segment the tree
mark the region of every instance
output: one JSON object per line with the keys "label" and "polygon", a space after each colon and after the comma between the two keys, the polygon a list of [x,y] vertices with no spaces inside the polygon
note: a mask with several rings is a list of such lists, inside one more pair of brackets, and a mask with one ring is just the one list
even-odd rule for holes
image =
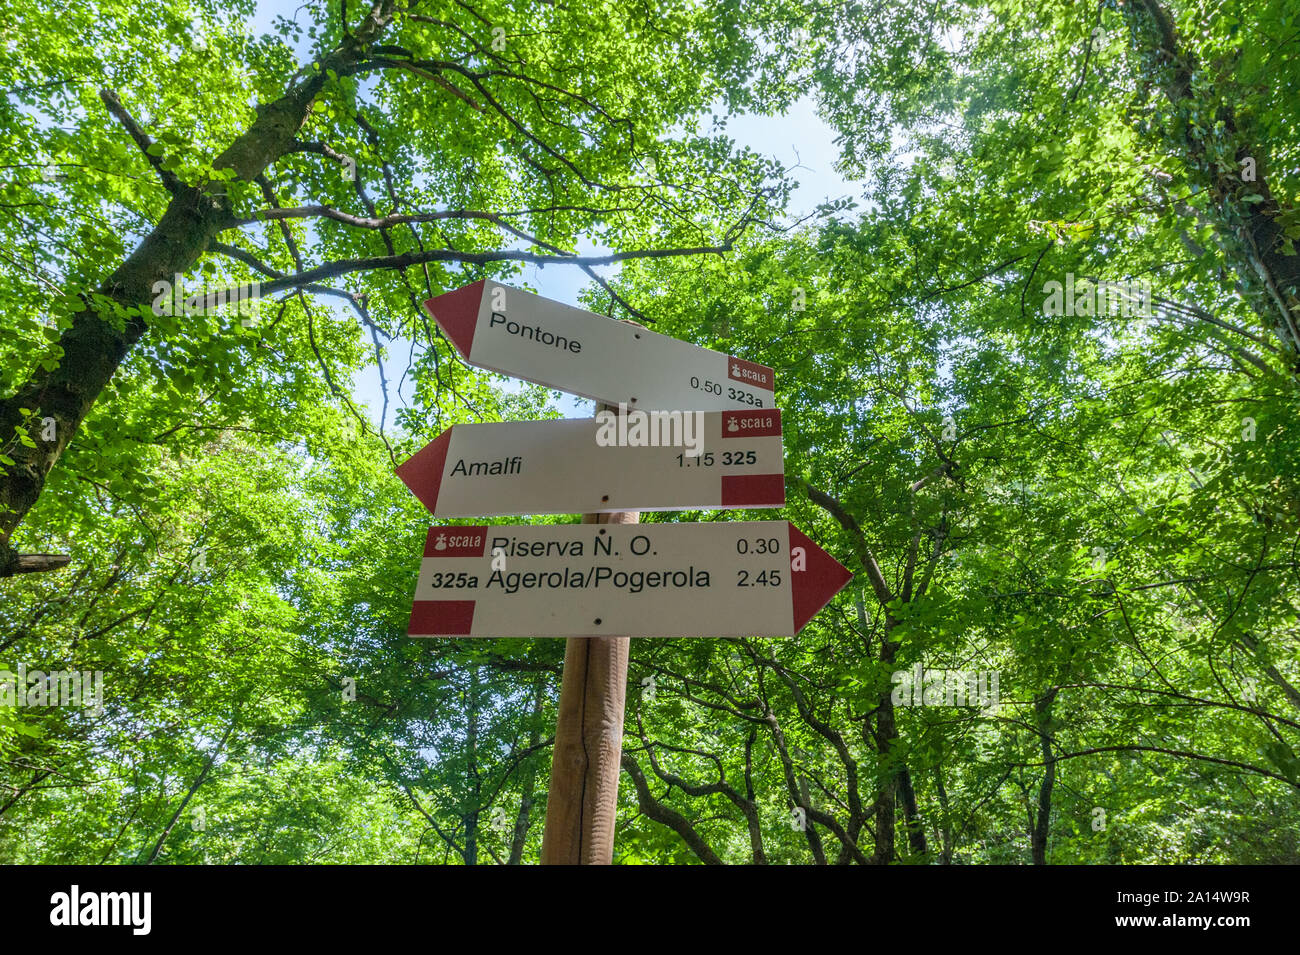
{"label": "tree", "polygon": [[[104,708],[0,705],[0,857],[40,862],[532,862],[538,855],[563,650],[558,640],[412,640],[405,635],[426,512],[394,477],[391,466],[451,423],[554,416],[543,388],[512,390],[464,365],[424,321],[421,298],[530,260],[589,265],[587,307],[775,367],[785,431],[788,516],[858,575],[797,638],[633,640],[616,848],[619,862],[864,864],[1295,862],[1300,856],[1300,730],[1298,400],[1285,294],[1296,167],[1295,65],[1274,51],[1296,28],[1285,4],[1001,4],[659,7],[463,6],[322,13],[303,42],[335,75],[296,66],[290,21],[278,39],[247,36],[233,7],[108,23],[77,1],[34,16],[28,36],[0,52],[11,72],[1,221],[13,254],[0,273],[14,333],[0,341],[2,391],[28,394],[0,452],[11,476],[33,465],[45,480],[11,547],[63,552],[68,569],[0,581],[0,669],[103,671]],[[806,90],[835,125],[861,201],[831,201],[803,225],[778,218],[789,177],[721,136],[729,110],[776,110]],[[194,259],[205,283],[262,281],[259,313],[159,314],[104,284],[168,220],[211,235]],[[140,326],[73,436],[23,388],[94,369],[60,342],[121,343]],[[351,397],[363,368],[409,347],[407,381],[372,421]],[[213,158],[254,132],[286,144],[258,177],[225,179]],[[291,134],[266,126],[291,91],[316,85]],[[634,253],[613,277],[590,266],[602,247]],[[645,521],[773,517],[773,513],[642,514]],[[172,52],[180,67],[149,58],[171,38],[198,36]],[[58,464],[44,473],[46,416],[53,418]],[[91,36],[89,50],[62,40],[72,25]],[[568,255],[590,237],[596,256]]]}
{"label": "tree", "polygon": [[[30,360],[33,371],[4,383],[9,393],[0,406],[0,575],[41,568],[39,560],[20,563],[10,538],[127,356],[140,348],[177,361],[180,386],[201,382],[228,342],[212,343],[215,322],[192,323],[172,306],[179,277],[201,265],[206,282],[191,311],[222,301],[212,283],[258,283],[257,298],[283,293],[273,324],[294,335],[305,324],[312,350],[318,350],[307,292],[347,301],[378,350],[380,337],[422,337],[434,356],[447,347],[433,335],[418,303],[495,264],[562,263],[581,268],[642,257],[723,251],[782,199],[781,172],[752,153],[732,154],[726,141],[710,134],[665,135],[721,98],[739,104],[755,99],[745,85],[751,74],[777,68],[737,31],[736,11],[725,4],[648,8],[438,4],[427,7],[380,2],[346,23],[346,5],[331,4],[309,28],[310,61],[295,69],[287,43],[254,40],[211,8],[196,27],[179,5],[106,17],[93,3],[74,7],[70,15],[94,22],[91,38],[111,33],[126,43],[66,49],[63,12],[48,11],[16,55],[20,82],[5,105],[16,169],[53,169],[58,186],[36,177],[7,184],[9,238],[19,248],[41,238],[54,253],[36,253],[11,276],[24,334],[7,348],[6,367]],[[130,109],[115,88],[89,92],[87,78],[116,75],[137,89]],[[80,209],[109,197],[103,231],[87,235]],[[180,42],[182,70],[155,62],[150,48]],[[571,250],[580,235],[618,251],[581,257]],[[185,90],[195,69],[205,72],[196,97]],[[129,244],[113,234],[115,226],[139,242],[108,270]],[[591,60],[575,67],[566,55],[581,49]],[[256,332],[243,345],[275,347]],[[284,38],[301,29],[285,22]]]}

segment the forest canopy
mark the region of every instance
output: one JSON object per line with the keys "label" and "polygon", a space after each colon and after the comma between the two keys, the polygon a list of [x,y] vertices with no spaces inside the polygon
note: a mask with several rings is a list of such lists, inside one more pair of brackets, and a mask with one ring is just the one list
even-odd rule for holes
{"label": "forest canopy", "polygon": [[[856,575],[797,637],[632,640],[614,861],[626,863],[1300,863],[1300,111],[1300,11],[1288,0],[1031,0],[801,3],[794,0],[441,0],[260,4],[247,0],[43,0],[9,6],[0,59],[0,861],[24,863],[536,863],[540,850],[565,645],[557,639],[410,639],[406,628],[429,515],[393,469],[453,424],[561,417],[560,395],[467,365],[421,303],[484,278],[525,289],[563,270],[589,310],[773,368],[784,428],[787,505],[779,511],[642,512],[642,523],[788,518]],[[794,209],[794,190],[817,179],[732,135],[740,116],[784,117],[806,103],[830,132],[851,194]],[[45,674],[85,675],[78,706],[51,706]]]}

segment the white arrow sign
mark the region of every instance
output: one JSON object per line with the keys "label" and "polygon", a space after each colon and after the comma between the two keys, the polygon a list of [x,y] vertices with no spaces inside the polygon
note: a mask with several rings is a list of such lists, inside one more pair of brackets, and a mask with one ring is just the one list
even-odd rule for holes
{"label": "white arrow sign", "polygon": [[517,526],[448,526],[429,529],[409,627],[410,636],[776,636],[796,634],[853,576],[788,521],[756,522]]}
{"label": "white arrow sign", "polygon": [[723,508],[781,507],[785,502],[780,410],[713,412],[631,412],[626,417],[607,412],[597,418],[455,425],[397,468],[397,474],[434,515],[440,517]]}
{"label": "white arrow sign", "polygon": [[480,367],[614,405],[625,403],[630,408],[673,410],[712,410],[773,407],[773,369],[736,358],[489,280],[484,280],[426,301],[425,306],[466,361]]}

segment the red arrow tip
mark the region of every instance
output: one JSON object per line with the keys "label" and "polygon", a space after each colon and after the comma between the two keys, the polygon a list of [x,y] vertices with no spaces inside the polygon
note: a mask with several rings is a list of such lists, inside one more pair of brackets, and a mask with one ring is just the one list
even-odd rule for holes
{"label": "red arrow tip", "polygon": [[[792,563],[791,576],[794,632],[798,633],[852,578],[853,574],[791,523],[789,527],[789,540]],[[803,570],[797,569],[802,555]]]}
{"label": "red arrow tip", "polygon": [[481,280],[472,284],[425,301],[425,307],[465,359],[469,358],[485,282]]}
{"label": "red arrow tip", "polygon": [[437,438],[415,454],[396,469],[396,474],[431,513],[435,513],[444,469],[452,433],[452,428],[448,428]]}

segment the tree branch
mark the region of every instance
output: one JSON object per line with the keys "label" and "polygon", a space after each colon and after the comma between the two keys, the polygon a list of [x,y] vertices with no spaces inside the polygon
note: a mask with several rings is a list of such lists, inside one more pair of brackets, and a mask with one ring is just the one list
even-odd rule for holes
{"label": "tree branch", "polygon": [[873,589],[882,607],[887,607],[895,598],[884,578],[877,561],[857,521],[837,499],[815,487],[803,479],[799,479],[811,501],[827,510],[849,534],[856,554],[866,570]]}
{"label": "tree branch", "polygon": [[170,171],[162,168],[160,157],[153,155],[148,151],[154,142],[125,108],[116,92],[109,88],[102,88],[99,95],[109,111],[124,127],[155,171],[164,186],[169,192],[176,194],[184,188],[184,184]]}
{"label": "tree branch", "polygon": [[263,284],[262,293],[269,294],[291,288],[300,288],[319,281],[358,271],[399,269],[434,261],[481,265],[507,261],[524,262],[541,265],[560,264],[583,266],[608,265],[627,260],[710,254],[723,255],[732,250],[733,242],[729,240],[717,246],[669,249],[653,249],[588,256],[566,255],[547,255],[514,250],[503,250],[475,253],[444,249],[409,252],[397,255],[341,260],[323,264],[307,271]]}
{"label": "tree branch", "polygon": [[637,795],[639,809],[650,819],[668,827],[678,834],[704,863],[722,866],[723,862],[682,814],[655,799],[649,788],[645,776],[635,758],[628,751],[621,755],[621,767],[632,779]]}

